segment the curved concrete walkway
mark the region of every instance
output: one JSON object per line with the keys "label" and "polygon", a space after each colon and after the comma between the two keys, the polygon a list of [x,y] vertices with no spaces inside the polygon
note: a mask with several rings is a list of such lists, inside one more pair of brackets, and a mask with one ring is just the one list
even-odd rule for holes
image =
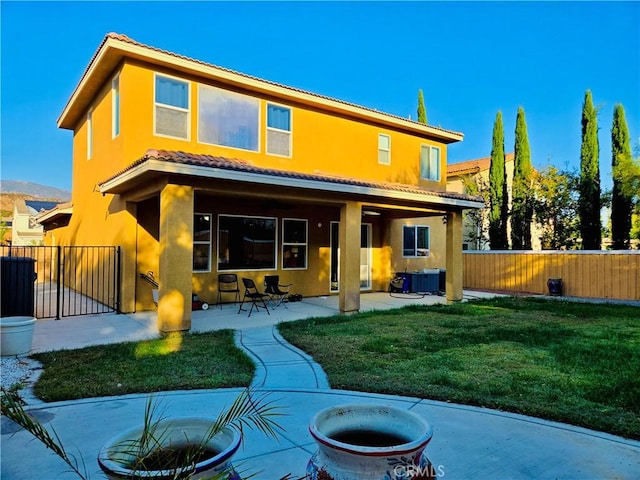
{"label": "curved concrete walkway", "polygon": [[322,369],[309,355],[287,342],[279,333],[275,325],[247,330],[237,330],[235,338],[237,346],[244,350],[252,359],[256,365],[255,376],[251,386],[258,389],[276,389],[291,388],[326,389],[330,388],[326,375]]}
{"label": "curved concrete walkway", "polygon": [[[382,403],[412,410],[425,418],[434,426],[433,439],[427,448],[427,455],[443,479],[566,479],[587,480],[640,478],[640,442],[586,429],[505,412],[409,397],[371,394],[330,389],[325,373],[310,357],[285,341],[278,333],[275,324],[291,313],[280,309],[269,316],[264,313],[251,317],[252,324],[237,329],[236,342],[256,362],[257,368],[253,386],[258,392],[268,393],[285,415],[278,420],[284,429],[278,441],[267,438],[257,432],[247,431],[244,446],[234,457],[234,465],[240,470],[255,474],[257,480],[276,480],[289,473],[295,478],[304,477],[307,461],[316,448],[308,430],[309,419],[320,409],[346,403]],[[34,405],[29,408],[32,414],[48,427],[53,427],[71,454],[84,459],[91,479],[105,478],[97,466],[96,455],[102,445],[120,431],[142,422],[147,395],[123,396]],[[7,419],[2,417],[2,441],[0,477],[4,480],[76,479],[60,459]],[[214,416],[235,399],[242,389],[219,389],[160,393],[156,395],[166,414],[184,416]],[[235,322],[243,319],[229,316]]]}

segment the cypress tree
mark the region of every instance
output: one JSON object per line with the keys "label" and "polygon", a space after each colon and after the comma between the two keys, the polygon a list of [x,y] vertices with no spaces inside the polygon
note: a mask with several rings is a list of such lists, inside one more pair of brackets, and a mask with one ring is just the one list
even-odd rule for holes
{"label": "cypress tree", "polygon": [[489,224],[489,236],[491,250],[508,249],[507,229],[508,213],[508,203],[506,177],[505,157],[504,146],[504,131],[501,111],[498,111],[494,125],[489,175],[489,195],[490,201]]}
{"label": "cypress tree", "polygon": [[417,120],[418,122],[426,125],[427,123],[427,117],[426,108],[424,102],[424,98],[422,89],[419,89],[418,96]]}
{"label": "cypress tree", "polygon": [[625,112],[622,104],[617,104],[614,109],[611,134],[612,144],[612,163],[613,183],[611,213],[611,229],[613,245],[613,249],[630,249],[630,236],[633,205],[633,195],[625,182],[626,170],[631,162],[631,155],[630,138],[625,116]]}
{"label": "cypress tree", "polygon": [[601,222],[600,218],[601,198],[599,162],[599,151],[597,119],[597,112],[593,105],[591,92],[587,89],[582,110],[582,120],[581,166],[579,188],[579,205],[580,229],[583,250],[601,250]]}
{"label": "cypress tree", "polygon": [[516,121],[514,157],[514,174],[512,190],[511,240],[513,250],[531,250],[531,225],[533,217],[532,174],[530,151],[524,109],[519,106]]}

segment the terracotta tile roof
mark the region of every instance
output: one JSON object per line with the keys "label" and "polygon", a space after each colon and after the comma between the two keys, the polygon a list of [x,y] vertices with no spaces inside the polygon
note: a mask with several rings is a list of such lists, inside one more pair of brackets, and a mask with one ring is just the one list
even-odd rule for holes
{"label": "terracotta tile roof", "polygon": [[[491,157],[485,157],[483,158],[475,159],[456,163],[447,165],[447,176],[455,176],[469,174],[473,174],[490,169]],[[514,153],[507,153],[505,156],[505,161],[511,161],[514,157]]]}
{"label": "terracotta tile roof", "polygon": [[211,168],[285,178],[298,179],[333,184],[347,185],[416,194],[428,196],[468,201],[483,201],[475,197],[464,194],[426,189],[415,186],[397,183],[365,180],[356,178],[322,173],[303,173],[255,166],[252,162],[240,159],[175,151],[148,149],[144,156],[120,172],[100,184],[102,185],[149,161],[156,160],[170,163]]}
{"label": "terracotta tile roof", "polygon": [[[108,39],[112,39],[120,41],[146,49],[198,64],[207,67],[213,68],[249,79],[302,94],[309,95],[321,99],[338,103],[370,112],[405,121],[413,124],[423,126],[419,122],[403,117],[356,104],[331,97],[315,93],[264,79],[206,62],[147,45],[134,40],[123,34],[112,32],[107,34],[93,56],[88,66],[83,74],[83,78],[87,74],[98,55],[101,49]],[[462,133],[427,124],[428,127],[442,132],[448,134],[462,136]]]}

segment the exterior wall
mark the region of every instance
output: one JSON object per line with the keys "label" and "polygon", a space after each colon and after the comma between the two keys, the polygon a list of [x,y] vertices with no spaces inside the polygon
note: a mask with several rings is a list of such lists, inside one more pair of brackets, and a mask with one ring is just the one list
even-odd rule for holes
{"label": "exterior wall", "polygon": [[[18,204],[14,205],[13,217],[11,225],[11,234],[7,236],[11,241],[12,245],[19,246],[30,246],[43,244],[44,235],[42,225],[32,225],[32,216],[24,202],[22,201],[20,210]],[[0,238],[0,241],[5,240]]]}
{"label": "exterior wall", "polygon": [[512,252],[501,251],[497,252],[465,252],[463,256],[464,260],[464,288],[478,289],[501,290],[542,294],[548,294],[547,282],[548,278],[562,278],[564,285],[564,295],[589,298],[599,298],[633,300],[640,300],[640,251],[576,251]]}
{"label": "exterior wall", "polygon": [[35,228],[31,228],[31,215],[27,214],[21,214],[14,211],[10,237],[13,245],[20,246],[38,245],[43,243],[43,229],[40,225]]}
{"label": "exterior wall", "polygon": [[[245,92],[241,93],[260,99],[259,152],[206,144],[198,142],[198,83],[205,83],[200,79],[159,70],[145,64],[126,62],[120,75],[122,149],[118,151],[110,133],[110,118],[98,118],[98,111],[111,109],[110,84],[105,86],[101,106],[96,108],[94,123],[103,122],[108,126],[108,132],[98,131],[94,128],[95,133],[114,145],[103,145],[113,153],[109,165],[110,173],[102,174],[101,182],[142,156],[148,148],[182,151],[244,159],[263,167],[310,173],[320,173],[341,175],[376,181],[398,182],[444,190],[446,185],[446,144],[393,130],[385,127],[315,110],[301,104],[296,104]],[[163,74],[190,82],[190,140],[184,140],[154,135],[153,131],[154,107],[154,73]],[[266,101],[292,108],[292,156],[289,158],[266,153]],[[440,147],[441,182],[424,181],[419,179],[420,148],[422,144]],[[378,136],[381,132],[391,136],[391,165],[378,164]]]}
{"label": "exterior wall", "polygon": [[[391,248],[391,276],[396,272],[412,272],[421,271],[426,268],[445,268],[446,260],[446,226],[443,222],[442,216],[414,218],[395,219],[390,222],[390,226],[391,238],[390,242]],[[402,240],[403,228],[406,225],[412,225],[429,226],[430,236],[430,251],[428,257],[412,258],[407,258],[403,256]]]}

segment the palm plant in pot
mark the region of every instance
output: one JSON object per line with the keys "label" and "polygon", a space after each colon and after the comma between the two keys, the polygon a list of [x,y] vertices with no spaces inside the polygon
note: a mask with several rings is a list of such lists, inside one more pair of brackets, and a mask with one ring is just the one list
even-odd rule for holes
{"label": "palm plant in pot", "polygon": [[[266,394],[256,395],[246,388],[235,400],[232,405],[215,418],[201,418],[187,417],[165,418],[159,414],[157,405],[151,396],[147,402],[143,424],[121,433],[105,444],[98,455],[98,463],[109,479],[154,479],[171,480],[203,478],[214,479],[241,480],[231,464],[231,458],[239,447],[246,428],[257,429],[269,437],[276,438],[280,427],[274,418],[283,415]],[[2,414],[20,425],[63,459],[82,480],[89,479],[85,469],[81,469],[73,456],[67,453],[55,431],[50,433],[26,412],[19,401],[7,394],[2,394]]]}

